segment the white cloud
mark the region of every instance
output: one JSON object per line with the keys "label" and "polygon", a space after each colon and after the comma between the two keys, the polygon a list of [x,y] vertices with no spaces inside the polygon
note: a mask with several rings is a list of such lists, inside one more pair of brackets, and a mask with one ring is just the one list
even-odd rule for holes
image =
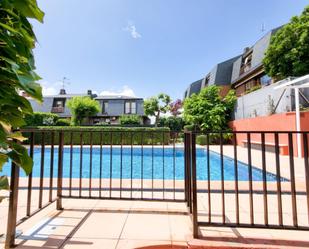
{"label": "white cloud", "polygon": [[114,89],[109,90],[105,90],[99,93],[101,94],[99,95],[108,96],[120,95],[134,97],[136,96],[133,90],[129,86],[125,85],[119,90],[112,90]]}
{"label": "white cloud", "polygon": [[55,95],[59,93],[59,87],[61,86],[61,82],[50,83],[45,81],[41,82],[40,83],[40,84],[42,88],[42,92],[43,96],[51,95]]}
{"label": "white cloud", "polygon": [[142,37],[140,33],[138,33],[136,27],[132,21],[128,21],[127,25],[124,29],[124,31],[126,31],[130,33],[132,37],[132,38],[137,39]]}

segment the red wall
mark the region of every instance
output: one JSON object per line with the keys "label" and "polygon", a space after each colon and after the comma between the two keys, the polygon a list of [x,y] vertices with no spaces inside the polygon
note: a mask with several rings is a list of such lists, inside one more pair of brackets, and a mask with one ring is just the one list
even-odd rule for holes
{"label": "red wall", "polygon": [[[275,115],[243,119],[232,121],[229,123],[229,127],[234,131],[295,131],[296,127],[295,112],[288,112],[290,113],[273,114]],[[309,112],[301,112],[301,131],[309,131]],[[288,134],[279,134],[279,144],[288,144]],[[242,146],[243,142],[242,141],[247,139],[246,134],[237,134],[237,144]],[[274,134],[265,134],[265,141],[267,142],[274,143]],[[251,134],[251,141],[261,141],[261,134]],[[296,135],[293,135],[293,143],[294,155],[297,155],[296,139]]]}

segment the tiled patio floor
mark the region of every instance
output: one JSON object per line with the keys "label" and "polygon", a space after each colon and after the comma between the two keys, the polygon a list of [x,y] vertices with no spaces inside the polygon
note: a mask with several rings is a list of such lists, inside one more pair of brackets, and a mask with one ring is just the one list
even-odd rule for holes
{"label": "tiled patio floor", "polygon": [[216,228],[208,227],[200,228],[200,240],[192,240],[192,229],[191,220],[187,213],[186,205],[182,203],[128,201],[78,200],[64,200],[64,211],[56,211],[54,204],[18,227],[23,233],[16,241],[19,249],[54,248],[88,248],[109,249],[118,248],[122,249],[137,248],[240,248],[309,248],[309,232],[301,231],[291,231],[236,228]]}

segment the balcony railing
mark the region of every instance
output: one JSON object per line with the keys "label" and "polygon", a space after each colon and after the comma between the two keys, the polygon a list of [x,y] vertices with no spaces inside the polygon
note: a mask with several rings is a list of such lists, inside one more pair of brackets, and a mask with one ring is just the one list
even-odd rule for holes
{"label": "balcony railing", "polygon": [[54,113],[63,113],[64,111],[64,107],[52,107],[52,108],[51,112]]}

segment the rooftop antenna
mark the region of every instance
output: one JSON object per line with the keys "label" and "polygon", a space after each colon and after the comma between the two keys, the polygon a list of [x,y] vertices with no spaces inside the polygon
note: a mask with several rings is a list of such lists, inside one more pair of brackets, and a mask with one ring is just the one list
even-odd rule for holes
{"label": "rooftop antenna", "polygon": [[266,23],[262,22],[261,27],[261,32],[263,33],[265,30],[265,24]]}
{"label": "rooftop antenna", "polygon": [[65,85],[69,85],[70,83],[68,78],[64,76],[62,80],[62,89],[65,89]]}

